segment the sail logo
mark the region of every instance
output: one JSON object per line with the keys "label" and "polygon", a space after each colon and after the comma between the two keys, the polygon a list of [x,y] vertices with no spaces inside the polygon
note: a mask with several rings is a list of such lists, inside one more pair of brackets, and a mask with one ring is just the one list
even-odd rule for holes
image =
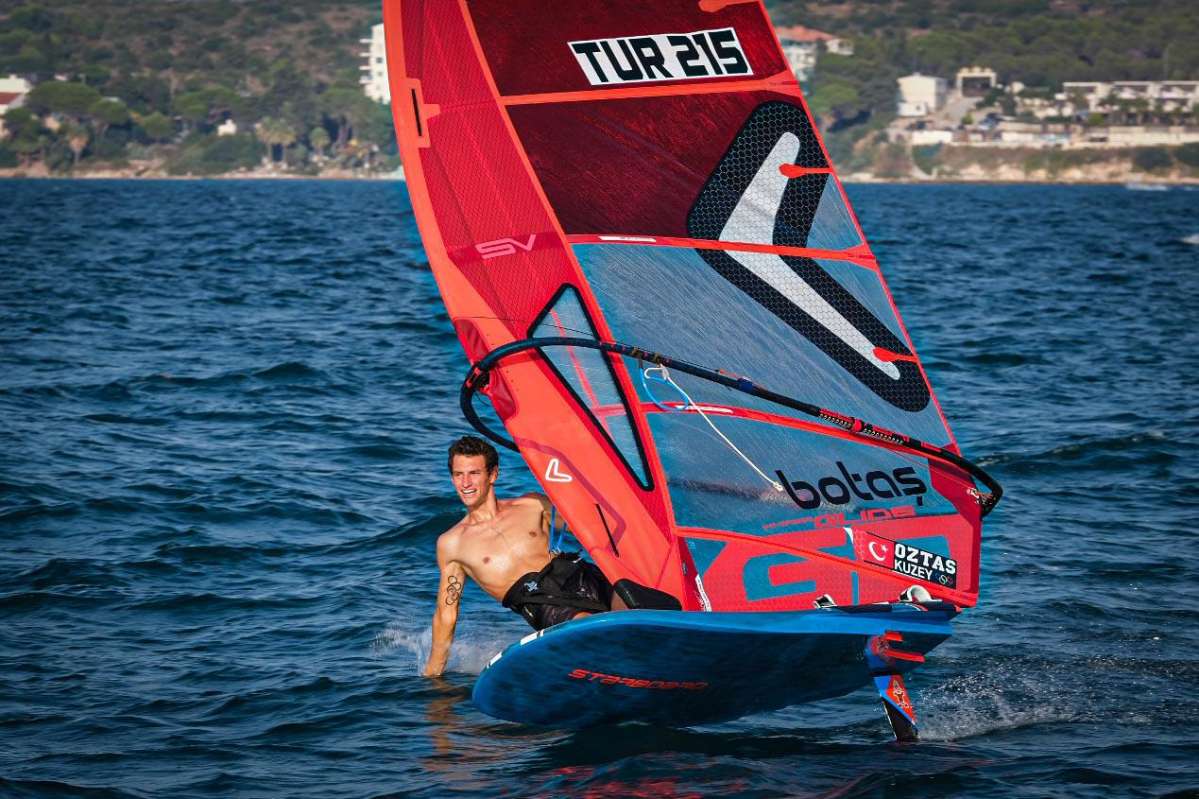
{"label": "sail logo", "polygon": [[530,234],[525,242],[509,237],[476,244],[474,249],[484,260],[509,255],[515,255],[518,251],[531,252],[536,240],[536,234]]}
{"label": "sail logo", "polygon": [[[812,127],[802,107],[772,100],[759,106],[746,122],[695,201],[688,216],[687,229],[692,238],[724,241],[728,249],[704,248],[697,252],[718,274],[821,351],[831,362],[813,358],[811,366],[823,371],[835,364],[887,403],[909,413],[921,413],[931,402],[931,393],[914,354],[901,337],[897,317],[889,314],[890,324],[875,314],[875,309],[887,314],[886,291],[880,278],[854,279],[853,288],[837,281],[835,263],[827,266],[814,258],[736,246],[740,244],[821,248],[829,243],[819,231],[852,225]],[[858,241],[857,229],[847,231]]]}
{"label": "sail logo", "polygon": [[792,481],[780,470],[776,470],[776,474],[790,497],[799,507],[809,510],[819,507],[824,503],[835,505],[845,505],[856,501],[872,501],[907,496],[918,496],[917,505],[921,502],[920,497],[928,491],[927,485],[919,478],[914,467],[902,467],[894,469],[889,474],[881,470],[875,470],[864,473],[850,472],[841,461],[835,462],[841,476],[823,476],[816,478],[814,483],[801,480]]}
{"label": "sail logo", "polygon": [[864,562],[871,563],[901,574],[928,582],[934,582],[945,587],[956,588],[957,560],[899,541],[892,541],[863,530],[854,530],[851,535],[857,557]]}
{"label": "sail logo", "polygon": [[565,675],[571,679],[598,683],[602,685],[621,685],[631,688],[665,690],[678,690],[701,691],[706,689],[709,683],[702,681],[658,680],[638,678],[602,673],[583,668],[576,668]]}
{"label": "sail logo", "polygon": [[730,27],[685,33],[622,37],[567,42],[588,81],[592,86],[752,75],[752,70],[734,29]]}
{"label": "sail logo", "polygon": [[573,482],[573,478],[569,473],[563,472],[558,458],[552,458],[549,462],[545,471],[544,476],[548,482],[563,483],[568,483]]}

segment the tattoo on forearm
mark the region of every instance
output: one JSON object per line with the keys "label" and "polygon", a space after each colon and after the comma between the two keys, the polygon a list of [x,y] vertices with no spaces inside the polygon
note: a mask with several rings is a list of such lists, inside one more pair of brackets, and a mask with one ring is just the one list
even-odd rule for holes
{"label": "tattoo on forearm", "polygon": [[450,605],[458,603],[460,599],[463,586],[457,576],[451,576],[447,580],[445,604]]}

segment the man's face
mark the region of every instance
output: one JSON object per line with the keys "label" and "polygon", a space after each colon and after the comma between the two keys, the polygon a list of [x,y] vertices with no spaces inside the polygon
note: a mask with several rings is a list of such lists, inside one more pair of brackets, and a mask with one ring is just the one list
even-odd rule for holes
{"label": "man's face", "polygon": [[490,497],[493,485],[498,475],[498,469],[487,471],[485,456],[454,455],[451,467],[451,477],[460,499],[469,510],[478,507]]}

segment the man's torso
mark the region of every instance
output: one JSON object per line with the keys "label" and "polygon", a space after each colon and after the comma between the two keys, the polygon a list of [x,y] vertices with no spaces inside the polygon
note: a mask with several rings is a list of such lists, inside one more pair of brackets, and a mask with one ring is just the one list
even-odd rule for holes
{"label": "man's torso", "polygon": [[531,497],[498,501],[499,509],[494,519],[473,524],[466,518],[455,528],[458,532],[457,560],[469,576],[492,597],[501,600],[514,582],[527,573],[540,571],[549,561],[548,535],[544,521],[544,510],[540,501]]}

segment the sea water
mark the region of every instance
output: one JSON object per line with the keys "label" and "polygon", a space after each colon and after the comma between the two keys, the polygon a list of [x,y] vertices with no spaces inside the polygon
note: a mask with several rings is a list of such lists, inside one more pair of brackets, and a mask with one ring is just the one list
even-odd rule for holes
{"label": "sea water", "polygon": [[[851,186],[850,192],[963,451],[1003,482],[1008,496],[986,524],[981,599],[912,679],[925,741],[897,747],[872,692],[697,729],[671,730],[635,725],[576,732],[546,731],[489,719],[470,704],[470,684],[491,655],[528,629],[473,586],[466,591],[449,675],[438,681],[421,678],[437,581],[434,540],[462,514],[445,473],[445,446],[467,430],[456,403],[466,365],[428,270],[402,182],[0,182],[0,795],[25,797],[740,796],[1178,796],[1199,791],[1199,569],[1196,562],[1199,191],[1132,192],[1120,187],[966,186]],[[516,457],[505,456],[499,488],[506,495],[536,487]]]}

